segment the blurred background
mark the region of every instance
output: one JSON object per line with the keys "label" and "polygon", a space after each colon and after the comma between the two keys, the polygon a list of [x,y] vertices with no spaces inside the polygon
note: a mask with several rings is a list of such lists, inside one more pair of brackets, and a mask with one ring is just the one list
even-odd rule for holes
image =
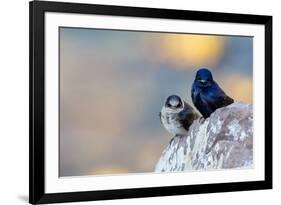
{"label": "blurred background", "polygon": [[60,147],[59,176],[70,176],[153,172],[154,167],[162,152],[173,136],[166,132],[159,120],[158,114],[166,98],[172,94],[176,94],[192,105],[191,96],[191,86],[197,69],[201,67],[208,67],[212,72],[214,78],[225,91],[230,96],[236,100],[252,103],[253,42],[251,37],[180,34],[106,30],[74,28],[60,28]]}

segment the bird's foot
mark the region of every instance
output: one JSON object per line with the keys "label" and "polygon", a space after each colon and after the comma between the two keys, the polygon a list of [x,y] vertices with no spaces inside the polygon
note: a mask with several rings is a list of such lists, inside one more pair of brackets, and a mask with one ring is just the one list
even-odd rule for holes
{"label": "bird's foot", "polygon": [[199,123],[202,124],[204,123],[205,119],[204,117],[200,117],[199,119]]}
{"label": "bird's foot", "polygon": [[169,142],[170,147],[171,146],[173,141],[174,141],[174,136]]}

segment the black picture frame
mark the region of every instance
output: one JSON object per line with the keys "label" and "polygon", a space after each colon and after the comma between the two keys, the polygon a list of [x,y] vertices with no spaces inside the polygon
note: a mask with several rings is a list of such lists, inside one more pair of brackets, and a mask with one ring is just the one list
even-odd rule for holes
{"label": "black picture frame", "polygon": [[[30,54],[29,58],[30,64],[30,87],[29,85],[30,99],[29,119],[30,125],[29,130],[30,134],[29,151],[30,155],[29,160],[29,203],[35,204],[82,201],[115,199],[177,195],[207,193],[238,191],[268,189],[272,189],[272,16],[207,12],[163,9],[116,6],[111,6],[87,4],[37,1],[32,1],[29,5],[30,17],[29,21],[30,27],[29,39],[30,45]],[[209,184],[174,186],[163,187],[143,188],[96,191],[86,191],[66,193],[45,193],[45,162],[44,157],[45,149],[44,145],[45,121],[45,95],[44,66],[45,62],[44,55],[44,40],[45,12],[81,13],[84,14],[94,14],[118,16],[144,17],[170,19],[195,20],[203,21],[254,24],[265,25],[265,134],[265,180],[261,181],[255,181],[228,183]]]}

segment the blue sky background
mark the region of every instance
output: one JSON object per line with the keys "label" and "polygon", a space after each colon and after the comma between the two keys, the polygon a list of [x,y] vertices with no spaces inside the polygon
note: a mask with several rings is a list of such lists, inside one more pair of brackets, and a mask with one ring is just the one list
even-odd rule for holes
{"label": "blue sky background", "polygon": [[158,114],[166,98],[173,93],[179,95],[192,106],[190,90],[197,69],[201,67],[207,67],[211,69],[215,79],[228,94],[236,100],[252,103],[252,78],[253,64],[252,60],[253,42],[251,37],[199,35],[124,31],[103,30],[75,28],[60,28],[60,171],[60,176],[68,176],[141,172],[152,172],[156,163],[172,136],[164,130],[159,121]]}

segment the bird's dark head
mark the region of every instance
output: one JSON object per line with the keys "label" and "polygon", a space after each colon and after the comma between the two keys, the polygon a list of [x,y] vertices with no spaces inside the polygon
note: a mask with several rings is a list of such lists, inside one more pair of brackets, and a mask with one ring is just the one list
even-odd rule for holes
{"label": "bird's dark head", "polygon": [[212,74],[209,70],[205,68],[202,68],[197,71],[195,80],[198,85],[202,87],[206,87],[212,84],[213,80]]}
{"label": "bird's dark head", "polygon": [[183,107],[183,103],[180,97],[176,95],[172,95],[170,96],[166,99],[165,106],[166,107],[172,109],[179,109]]}

